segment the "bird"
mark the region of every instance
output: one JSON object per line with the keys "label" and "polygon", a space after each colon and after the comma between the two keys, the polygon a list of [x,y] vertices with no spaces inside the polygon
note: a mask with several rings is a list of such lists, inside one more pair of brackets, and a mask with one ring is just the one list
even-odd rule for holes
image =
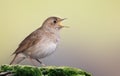
{"label": "bird", "polygon": [[18,64],[22,61],[27,58],[30,60],[33,65],[35,65],[34,61],[35,61],[45,66],[40,59],[44,58],[52,54],[56,49],[56,48],[58,45],[60,41],[60,30],[65,27],[68,27],[66,26],[61,25],[61,22],[67,18],[65,18],[63,19],[59,17],[53,16],[49,17],[42,23],[42,26],[41,26],[30,34],[20,43],[18,47],[12,55],[15,55],[13,59],[10,63],[10,65],[17,64]]}

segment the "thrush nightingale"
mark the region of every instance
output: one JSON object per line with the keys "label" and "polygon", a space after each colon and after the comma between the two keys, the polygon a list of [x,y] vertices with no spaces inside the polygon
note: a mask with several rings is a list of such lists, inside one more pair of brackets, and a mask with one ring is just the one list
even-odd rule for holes
{"label": "thrush nightingale", "polygon": [[14,58],[13,59],[10,64],[18,64],[26,58],[29,58],[33,65],[35,65],[34,61],[36,61],[43,65],[43,64],[39,59],[43,58],[52,54],[55,50],[59,42],[60,38],[60,30],[64,27],[66,26],[62,26],[60,23],[65,19],[62,19],[58,17],[50,17],[46,19],[43,23],[41,27],[34,31],[23,40],[19,45],[19,46],[13,54],[15,54]]}

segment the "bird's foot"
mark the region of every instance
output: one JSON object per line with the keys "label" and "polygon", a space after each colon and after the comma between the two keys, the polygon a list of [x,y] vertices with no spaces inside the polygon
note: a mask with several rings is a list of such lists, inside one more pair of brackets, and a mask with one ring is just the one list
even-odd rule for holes
{"label": "bird's foot", "polygon": [[41,66],[43,67],[47,66],[45,64],[41,63]]}

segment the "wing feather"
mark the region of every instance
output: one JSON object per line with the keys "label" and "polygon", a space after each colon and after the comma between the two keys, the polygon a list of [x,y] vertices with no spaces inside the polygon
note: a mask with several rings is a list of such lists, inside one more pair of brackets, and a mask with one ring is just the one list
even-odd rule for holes
{"label": "wing feather", "polygon": [[38,33],[34,32],[32,33],[28,36],[21,42],[19,46],[13,54],[17,54],[26,50],[32,46],[36,44],[40,41],[41,37],[42,36],[38,36]]}

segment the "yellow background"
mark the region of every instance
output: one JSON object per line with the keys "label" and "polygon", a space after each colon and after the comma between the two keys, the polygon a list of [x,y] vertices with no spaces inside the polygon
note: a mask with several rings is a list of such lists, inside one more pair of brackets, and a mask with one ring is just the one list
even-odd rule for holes
{"label": "yellow background", "polygon": [[61,30],[61,42],[56,52],[52,55],[42,60],[48,65],[56,65],[60,66],[64,65],[76,67],[84,69],[90,72],[95,76],[117,76],[119,75],[120,61],[120,0],[0,0],[0,64],[8,64],[13,57],[14,56],[10,56],[15,50],[20,42],[28,35],[33,31],[39,27],[40,27],[43,21],[48,17],[53,16],[57,16],[63,18],[68,18],[67,20],[63,22],[63,24],[70,27],[69,29],[65,28]]}

